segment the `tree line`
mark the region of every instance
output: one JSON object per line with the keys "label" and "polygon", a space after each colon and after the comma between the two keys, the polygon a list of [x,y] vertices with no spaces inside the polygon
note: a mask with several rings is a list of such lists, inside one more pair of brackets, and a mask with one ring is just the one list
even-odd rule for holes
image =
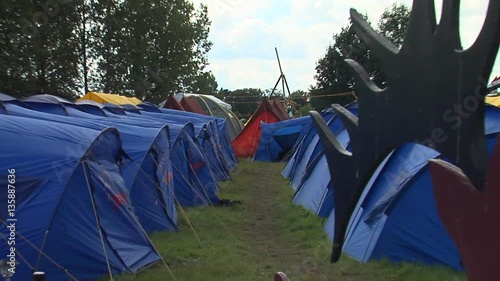
{"label": "tree line", "polygon": [[89,91],[100,91],[134,96],[154,102],[160,102],[167,94],[182,91],[207,91],[217,87],[215,78],[211,72],[205,69],[208,64],[207,55],[213,45],[209,38],[210,24],[206,5],[195,6],[186,0],[7,0],[1,2],[0,31],[0,92],[19,97],[40,93],[49,93],[70,99],[74,98]]}
{"label": "tree line", "polygon": [[[216,79],[206,68],[208,64],[207,54],[212,46],[209,35],[211,25],[206,5],[195,6],[187,0],[4,0],[0,5],[0,92],[19,97],[41,93],[50,93],[72,100],[89,91],[98,91],[133,96],[156,103],[163,101],[167,95],[182,92],[189,92],[213,94],[233,105],[233,110],[243,116],[250,116],[257,107],[262,98],[269,95],[272,91],[252,88],[230,90],[219,88]],[[355,87],[352,69],[343,61],[347,58],[355,59],[366,69],[377,84],[383,86],[384,80],[379,63],[370,50],[359,38],[350,24],[333,35],[333,42],[318,61],[315,70],[316,84],[306,91],[294,91],[289,98],[299,107],[304,107],[304,112],[311,108],[319,110],[329,107],[333,103],[345,104],[354,100],[353,96],[336,94],[353,91]],[[411,9],[403,5],[394,4],[383,12],[378,22],[378,31],[397,45],[402,44]],[[309,96],[311,104],[306,103]],[[278,90],[276,96],[282,95]]]}

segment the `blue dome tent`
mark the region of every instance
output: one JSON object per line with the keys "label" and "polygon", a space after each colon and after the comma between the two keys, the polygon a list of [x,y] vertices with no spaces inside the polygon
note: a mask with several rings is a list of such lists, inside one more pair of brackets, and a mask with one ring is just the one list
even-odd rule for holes
{"label": "blue dome tent", "polygon": [[224,156],[220,149],[223,145],[217,145],[220,141],[219,133],[216,122],[226,122],[223,120],[217,120],[213,118],[200,118],[202,115],[195,114],[195,116],[178,116],[179,114],[166,113],[156,114],[146,111],[141,111],[140,108],[132,105],[124,106],[120,106],[112,104],[100,104],[93,101],[84,100],[77,102],[77,108],[81,105],[81,109],[92,114],[96,109],[88,108],[93,105],[103,110],[106,116],[115,118],[127,116],[134,118],[153,120],[158,122],[162,119],[162,122],[166,121],[170,124],[174,123],[183,125],[191,121],[195,126],[195,132],[200,144],[206,152],[207,160],[210,161],[214,173],[218,180],[225,180],[229,179],[229,171],[234,165],[229,158]]}
{"label": "blue dome tent", "polygon": [[[394,262],[405,261],[416,262],[424,264],[439,264],[448,266],[457,270],[464,270],[456,246],[443,225],[438,214],[434,197],[433,186],[428,167],[428,160],[442,157],[439,153],[427,147],[418,144],[408,143],[392,151],[378,167],[367,184],[350,221],[343,249],[344,253],[362,262],[374,259],[386,258]],[[490,157],[500,132],[500,109],[487,105],[485,113],[485,135],[487,142]],[[334,221],[334,209],[325,224],[325,230],[332,240]]]}
{"label": "blue dome tent", "polygon": [[[186,121],[180,121],[176,122],[145,118],[130,116],[119,106],[106,104],[101,105],[91,101],[82,102],[87,106],[93,106],[102,108],[108,117],[92,116],[78,109],[80,102],[73,104],[69,102],[60,102],[60,99],[49,95],[31,96],[27,104],[36,103],[39,110],[45,110],[44,104],[47,106],[49,112],[56,112],[60,114],[64,113],[84,119],[93,120],[97,119],[111,126],[116,126],[127,125],[145,128],[159,128],[164,127],[167,123],[170,130],[171,155],[174,181],[174,189],[175,195],[181,205],[185,206],[206,205],[218,202],[218,185],[212,175],[211,168],[203,152],[200,148],[195,138],[195,132],[193,124]],[[53,108],[57,106],[63,107],[64,110],[55,111]]]}
{"label": "blue dome tent", "polygon": [[[32,269],[46,272],[48,280],[94,280],[109,273],[135,272],[161,259],[147,237],[144,230],[133,213],[119,165],[124,154],[121,149],[121,143],[117,129],[94,130],[81,127],[14,116],[0,115],[2,142],[0,149],[0,169],[4,175],[0,180],[0,188],[7,189],[7,175],[10,169],[15,169],[15,183],[10,183],[16,187],[16,258],[20,263],[12,280],[19,281],[31,280]],[[3,207],[0,211],[0,239],[5,240],[10,234],[7,209]],[[0,243],[0,254],[6,257],[10,250],[7,243]],[[0,192],[0,201],[7,202],[7,192]]]}
{"label": "blue dome tent", "polygon": [[297,141],[303,137],[312,124],[311,118],[308,116],[299,118],[287,120],[269,124],[261,123],[262,134],[254,159],[256,161],[264,161],[268,162],[281,161],[289,152],[294,146]]}
{"label": "blue dome tent", "polygon": [[[308,143],[305,140],[297,150],[297,154],[292,157],[291,160],[294,166],[291,168],[290,177],[291,177],[290,184],[295,191],[299,189],[303,182],[305,175],[313,169],[313,165],[318,163],[323,154],[323,147],[315,130],[311,130],[310,134],[306,135],[303,139],[311,139]],[[344,130],[343,122],[335,115],[332,108],[323,113],[323,117],[326,121],[333,133],[337,135]],[[346,108],[354,114],[357,115],[357,103],[353,103]]]}
{"label": "blue dome tent", "polygon": [[[195,126],[184,118],[182,120],[171,118],[166,119],[160,118],[155,118],[139,115],[127,115],[126,110],[122,110],[126,114],[114,114],[108,110],[106,120],[112,124],[124,124],[154,128],[167,124],[170,129],[171,157],[174,176],[174,185],[175,195],[177,199],[182,206],[210,205],[218,202],[218,185],[212,173],[212,169],[203,150],[195,137]],[[108,105],[103,105],[104,110],[108,109]],[[113,104],[113,107],[119,107]]]}
{"label": "blue dome tent", "polygon": [[[9,102],[4,102],[8,115],[22,116],[37,119],[41,119],[54,122],[70,124],[100,130],[112,126],[118,128],[123,141],[123,148],[132,160],[123,163],[123,174],[126,181],[126,186],[130,193],[132,202],[143,227],[149,232],[161,230],[176,230],[177,216],[175,207],[173,183],[164,179],[172,176],[172,168],[169,153],[170,144],[168,138],[169,132],[167,126],[157,129],[110,123],[100,119],[85,119],[67,116],[61,117],[53,114],[26,109]],[[69,113],[71,107],[64,111]]]}
{"label": "blue dome tent", "polygon": [[[310,163],[301,179],[301,183],[297,189],[292,200],[294,204],[300,205],[321,217],[327,217],[333,208],[333,198],[331,178],[326,157],[322,151],[314,161]],[[350,139],[347,130],[343,128],[337,131],[336,135],[339,142],[344,148],[348,148]]]}

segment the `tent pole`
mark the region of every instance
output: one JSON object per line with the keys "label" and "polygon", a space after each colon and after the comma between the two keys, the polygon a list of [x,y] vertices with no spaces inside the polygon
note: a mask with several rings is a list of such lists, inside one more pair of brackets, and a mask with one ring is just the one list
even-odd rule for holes
{"label": "tent pole", "polygon": [[108,271],[110,279],[110,281],[114,281],[113,276],[106,249],[104,241],[104,238],[98,215],[97,214],[97,210],[93,197],[90,185],[89,179],[87,173],[87,169],[91,168],[86,164],[88,163],[82,162],[82,167],[84,171],[85,178],[89,194],[92,205],[97,227],[103,249],[103,253],[106,261]]}

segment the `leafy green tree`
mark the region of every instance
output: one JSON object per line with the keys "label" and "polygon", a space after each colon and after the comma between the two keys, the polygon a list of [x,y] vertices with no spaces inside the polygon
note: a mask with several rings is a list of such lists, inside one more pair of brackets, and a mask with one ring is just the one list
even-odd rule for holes
{"label": "leafy green tree", "polygon": [[199,74],[195,77],[188,88],[189,91],[195,93],[208,94],[212,94],[212,95],[216,94],[217,90],[218,84],[215,77],[211,71],[207,71]]}
{"label": "leafy green tree", "polygon": [[402,46],[405,36],[406,29],[409,23],[410,17],[410,9],[403,4],[398,4],[394,3],[392,6],[384,11],[379,20],[378,27],[380,33],[391,41],[398,46]]}
{"label": "leafy green tree", "polygon": [[354,87],[354,78],[353,73],[349,66],[345,63],[345,59],[350,58],[359,62],[372,76],[376,78],[380,77],[376,64],[372,58],[371,53],[367,45],[361,41],[353,29],[352,24],[342,28],[339,33],[333,35],[333,44],[328,47],[325,55],[317,62],[315,78],[317,82],[315,86],[310,89],[312,106],[318,110],[330,107],[331,103],[338,103],[344,105],[353,101],[353,97],[344,95],[338,96],[333,96],[333,94],[341,94],[352,91]]}
{"label": "leafy green tree", "polygon": [[308,92],[301,90],[296,90],[290,94],[290,99],[294,102],[299,106],[304,106],[307,102],[306,100],[308,99],[310,94]]}
{"label": "leafy green tree", "polygon": [[92,26],[92,36],[95,42],[93,48],[95,55],[94,63],[97,67],[96,73],[90,83],[92,89],[98,91],[110,93],[123,93],[127,91],[127,82],[128,62],[126,58],[127,50],[126,39],[128,35],[128,28],[125,27],[126,22],[125,18],[126,15],[123,3],[121,4],[114,0],[99,0],[95,5],[94,18],[94,22]]}
{"label": "leafy green tree", "polygon": [[226,94],[223,99],[226,102],[232,105],[233,112],[238,112],[241,116],[246,117],[250,117],[254,112],[257,108],[259,104],[261,99],[265,96],[265,92],[263,90],[255,88],[246,88],[242,89],[238,89],[233,91],[224,92],[228,94]]}
{"label": "leafy green tree", "polygon": [[312,105],[310,104],[306,104],[302,106],[301,105],[299,112],[300,112],[300,116],[308,116],[310,111],[313,110]]}
{"label": "leafy green tree", "polygon": [[5,0],[0,5],[0,62],[3,66],[0,70],[0,91],[20,96],[36,93],[46,92],[69,98],[73,98],[90,90],[132,95],[155,102],[163,100],[168,94],[187,90],[211,92],[218,87],[214,75],[205,69],[208,64],[207,54],[213,44],[208,39],[210,28],[207,5],[194,6],[189,0],[105,0]]}
{"label": "leafy green tree", "polygon": [[0,71],[0,91],[19,97],[35,93],[50,93],[71,99],[77,95],[81,86],[80,74],[78,70],[79,59],[78,54],[78,42],[74,31],[78,22],[79,16],[77,6],[70,4],[66,1],[24,1],[7,0],[2,2],[1,6],[0,27],[0,44],[1,48],[0,57],[0,63],[3,67]]}
{"label": "leafy green tree", "polygon": [[[369,74],[374,82],[381,87],[385,87],[385,81],[380,68],[380,63],[366,44],[360,40],[353,28],[351,23],[349,26],[343,27],[339,33],[333,35],[333,43],[328,47],[325,55],[317,62],[315,79],[317,83],[309,89],[311,93],[311,104],[315,109],[320,110],[329,107],[333,103],[344,105],[353,101],[355,97],[350,94],[355,88],[354,78],[352,70],[344,61],[348,58],[353,59],[360,63]],[[385,10],[380,19],[379,24],[380,32],[385,35],[396,44],[400,44],[403,40],[406,29],[409,19],[410,9],[403,5],[395,5]]]}

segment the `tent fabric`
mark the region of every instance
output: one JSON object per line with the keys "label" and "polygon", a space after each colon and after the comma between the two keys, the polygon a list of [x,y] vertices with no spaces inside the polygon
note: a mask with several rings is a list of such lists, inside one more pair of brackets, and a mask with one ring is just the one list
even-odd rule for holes
{"label": "tent fabric", "polygon": [[[292,155],[288,160],[286,165],[282,172],[283,177],[287,179],[291,179],[295,174],[296,169],[303,160],[308,161],[311,159],[303,156],[309,146],[315,147],[319,140],[315,127],[311,124],[309,128],[305,128],[305,132],[299,141],[297,141],[293,149],[294,151]],[[327,124],[331,124],[333,118],[335,118],[336,114],[333,108],[329,108],[322,111],[321,115]],[[354,113],[357,109],[357,102],[346,106],[350,111]]]}
{"label": "tent fabric", "polygon": [[243,124],[239,120],[235,114],[229,109],[231,106],[212,96],[208,95],[197,95],[198,99],[204,103],[210,115],[216,117],[225,118],[228,123],[229,135],[230,139],[233,140],[240,133],[243,128]]}
{"label": "tent fabric", "polygon": [[[175,111],[175,114],[170,113],[170,115],[165,113],[160,114],[164,119],[145,115],[155,113],[147,112],[141,112],[138,114],[130,111],[125,107],[109,104],[99,104],[93,101],[85,100],[87,101],[81,101],[76,104],[59,104],[56,102],[44,105],[48,108],[58,106],[65,109],[55,113],[61,115],[69,115],[86,119],[98,119],[109,124],[119,126],[131,126],[149,128],[160,128],[168,124],[170,131],[171,149],[172,159],[180,159],[178,163],[172,163],[174,177],[186,179],[178,184],[174,184],[175,188],[175,194],[182,192],[181,189],[193,189],[197,188],[203,191],[195,194],[203,197],[198,199],[189,198],[189,204],[209,204],[217,202],[218,187],[211,163],[206,162],[212,160],[226,160],[227,158],[222,151],[222,143],[215,144],[210,141],[211,147],[207,142],[203,148],[195,138],[195,128],[189,129],[189,121],[199,120],[196,128],[204,127],[201,123],[214,124],[206,127],[212,129],[213,135],[218,141],[226,139],[225,131],[219,131],[219,129],[224,129],[225,122],[216,118],[207,116],[202,118],[194,118],[193,113],[188,113],[184,116],[179,116],[180,111]],[[86,104],[85,112],[91,106],[97,107],[106,111],[107,118],[102,119],[100,114],[94,115],[90,115],[79,110],[82,102]],[[178,169],[181,163],[191,163],[193,160],[195,164],[192,169]],[[213,148],[216,157],[209,157],[204,149]],[[177,140],[181,140],[190,144],[181,146]],[[185,155],[185,156],[174,157],[174,154]],[[44,107],[38,109],[44,112]],[[231,156],[231,152],[228,151],[227,155]],[[223,167],[230,167],[229,163]],[[119,109],[119,111],[111,111],[114,109]],[[215,124],[220,124],[220,128]],[[201,134],[198,136],[203,136],[206,134]],[[224,173],[219,173],[219,177]],[[225,174],[225,179],[229,176]]]}
{"label": "tent fabric", "polygon": [[[180,111],[176,111],[175,115],[160,114],[148,112],[144,112],[140,115],[130,116],[126,114],[114,114],[110,111],[108,115],[110,121],[125,124],[150,128],[156,128],[164,126],[167,122],[170,130],[171,153],[174,183],[174,193],[177,199],[184,206],[191,206],[213,204],[218,202],[218,185],[212,171],[204,152],[200,145],[195,139],[195,132],[194,125],[189,121],[196,121],[196,119],[179,116]],[[208,117],[211,121],[214,118]],[[188,196],[194,196],[194,198]]]}
{"label": "tent fabric", "polygon": [[223,101],[220,99],[212,95],[197,95],[200,96],[203,100],[207,101],[211,101],[216,103],[221,107],[227,111],[228,111],[232,112],[232,108],[231,104],[228,103]]}
{"label": "tent fabric", "polygon": [[231,105],[230,105],[211,95],[193,94],[184,93],[176,95],[176,97],[170,97],[163,103],[162,107],[164,108],[184,110],[190,112],[217,117],[225,118],[228,123],[228,127],[230,140],[233,140],[240,133],[243,128],[243,125],[237,117],[231,110]]}
{"label": "tent fabric", "polygon": [[286,111],[282,104],[277,100],[273,100],[272,105],[276,110],[277,113],[279,113],[280,117],[282,120],[286,120],[290,119],[290,117],[288,113]]}
{"label": "tent fabric", "polygon": [[[310,163],[301,179],[295,194],[292,200],[294,204],[300,205],[321,217],[327,217],[331,212],[333,208],[333,197],[332,190],[333,188],[326,158],[323,152],[317,156],[317,160]],[[341,146],[348,149],[350,139],[347,131],[345,128],[335,134]]]}
{"label": "tent fabric", "polygon": [[113,122],[127,124],[137,126],[151,127],[156,128],[167,123],[170,129],[171,153],[174,182],[174,192],[177,199],[182,206],[187,206],[206,205],[213,204],[218,202],[218,185],[211,171],[212,166],[207,163],[208,160],[204,152],[199,143],[194,140],[195,134],[195,129],[193,124],[188,119],[177,116],[170,116],[147,112],[138,116],[130,116],[116,112],[110,112],[115,114],[108,114]]}
{"label": "tent fabric", "polygon": [[143,102],[137,105],[140,109],[144,111],[151,112],[161,113],[160,109],[155,104],[148,102]]}
{"label": "tent fabric", "polygon": [[122,104],[131,104],[136,105],[141,103],[142,101],[134,97],[128,97],[115,94],[110,94],[95,92],[88,92],[87,94],[77,100],[91,100],[100,103],[110,103],[119,105]]}
{"label": "tent fabric", "polygon": [[165,108],[171,109],[178,110],[186,111],[182,106],[173,96],[169,96],[162,107]]}
{"label": "tent fabric", "polygon": [[187,111],[196,113],[201,114],[207,115],[207,113],[205,109],[202,106],[196,99],[195,97],[191,97],[185,96],[181,99],[180,103],[183,108]]}
{"label": "tent fabric", "polygon": [[[315,129],[312,125],[309,136],[305,136],[301,146],[302,147],[296,148],[296,152],[292,157],[290,161],[293,161],[292,171],[290,175],[290,186],[296,191],[299,189],[305,178],[304,177],[307,173],[313,169],[313,163],[318,163],[317,160],[322,156],[323,148]],[[341,120],[335,115],[333,110],[328,110],[322,113],[325,120],[329,127],[335,135],[338,135],[345,130],[345,128]],[[357,115],[358,108],[356,102],[346,107],[352,114]]]}
{"label": "tent fabric", "polygon": [[[45,120],[58,123],[70,124],[97,130],[112,126],[119,129],[123,144],[123,148],[132,161],[124,162],[122,168],[126,186],[131,195],[131,200],[135,207],[140,221],[144,228],[149,232],[161,230],[177,230],[177,217],[173,195],[173,188],[172,183],[165,182],[158,173],[166,175],[172,174],[172,168],[169,157],[170,142],[168,138],[170,130],[166,126],[155,129],[111,122],[111,119],[105,119],[82,113],[71,107],[66,107],[66,111],[70,116],[61,117],[44,112],[42,107],[39,112],[22,108],[8,103],[8,114],[13,115]],[[84,119],[75,117],[86,117]]]}
{"label": "tent fabric", "polygon": [[[20,186],[20,196],[16,203],[16,253],[23,256],[12,280],[17,281],[31,280],[32,266],[38,264],[36,270],[44,271],[51,280],[69,280],[69,274],[79,280],[94,280],[108,274],[107,263],[109,263],[113,274],[136,271],[160,259],[150,242],[132,210],[125,185],[120,173],[121,145],[118,131],[114,129],[94,130],[75,126],[16,116],[0,115],[2,142],[0,149],[0,167],[3,172],[0,188],[7,189],[7,169],[15,169],[16,183],[27,183]],[[2,221],[0,225],[0,239],[4,240],[9,234],[7,227],[7,215],[3,209],[0,213]],[[0,255],[5,256],[10,252],[7,243],[0,243]],[[98,231],[96,218],[99,218],[102,240]],[[0,199],[6,201],[6,192],[0,192]]]}
{"label": "tent fabric", "polygon": [[[378,167],[367,184],[351,218],[345,240],[344,253],[362,262],[374,259],[386,258],[395,262],[402,261],[444,265],[457,270],[463,270],[459,254],[455,244],[440,220],[435,201],[432,182],[428,166],[428,160],[442,157],[439,153],[427,147],[418,144],[408,143],[390,153]],[[487,105],[485,117],[485,136],[488,147],[488,153],[491,157],[500,132],[500,109]],[[334,218],[333,210],[325,225],[325,229],[331,239],[333,238]]]}
{"label": "tent fabric", "polygon": [[103,104],[90,100],[79,100],[75,102],[75,104],[74,108],[90,114],[99,116],[106,117],[107,115],[105,110]]}
{"label": "tent fabric", "polygon": [[[220,144],[217,136],[221,133],[211,128],[214,126],[210,125],[217,120],[212,120],[208,122],[202,121],[202,123],[197,122],[197,125],[194,126],[198,132],[197,136],[199,144],[204,150],[206,157],[211,163],[212,170],[217,178],[217,179],[221,180],[225,180],[229,179],[229,174],[230,170],[229,166],[225,165],[226,161],[219,147]],[[176,116],[170,116],[166,114],[160,114],[145,112],[142,117],[147,117],[161,119],[171,121],[178,120],[174,122],[185,122],[188,120],[182,117]],[[195,122],[194,118],[189,120]]]}
{"label": "tent fabric", "polygon": [[268,123],[274,123],[284,120],[280,117],[281,115],[275,107],[270,104],[266,97],[261,102],[259,106],[251,117],[244,128],[236,138],[232,142],[232,146],[235,153],[237,157],[253,157],[257,150],[258,145],[260,141],[262,131],[261,130],[261,122]]}
{"label": "tent fabric", "polygon": [[[213,204],[218,202],[218,185],[211,171],[211,167],[200,145],[197,141],[195,135],[195,129],[193,124],[185,120],[175,123],[173,118],[167,123],[170,129],[171,155],[174,178],[174,184],[175,196],[182,206],[187,206],[206,205]],[[116,115],[112,117],[114,122],[128,124],[141,125],[155,128],[159,126],[163,126],[167,121],[161,121],[161,119]]]}
{"label": "tent fabric", "polygon": [[214,134],[219,140],[219,148],[231,169],[234,169],[237,162],[237,159],[231,145],[230,144],[229,135],[227,132],[228,128],[227,119],[217,118],[209,116],[197,114],[191,112],[171,110],[162,108],[161,110],[163,114],[167,115],[171,118],[182,118],[184,121],[187,117],[188,120],[196,120],[196,122],[205,122],[216,121],[218,129],[219,134]]}
{"label": "tent fabric", "polygon": [[486,96],[485,100],[486,102],[487,103],[494,106],[499,107],[500,107],[500,96]]}
{"label": "tent fabric", "polygon": [[294,147],[296,142],[306,133],[308,128],[311,126],[312,122],[310,116],[303,117],[270,124],[264,123],[261,124],[262,135],[254,159],[256,161],[265,161],[269,162],[274,161],[279,161]]}

